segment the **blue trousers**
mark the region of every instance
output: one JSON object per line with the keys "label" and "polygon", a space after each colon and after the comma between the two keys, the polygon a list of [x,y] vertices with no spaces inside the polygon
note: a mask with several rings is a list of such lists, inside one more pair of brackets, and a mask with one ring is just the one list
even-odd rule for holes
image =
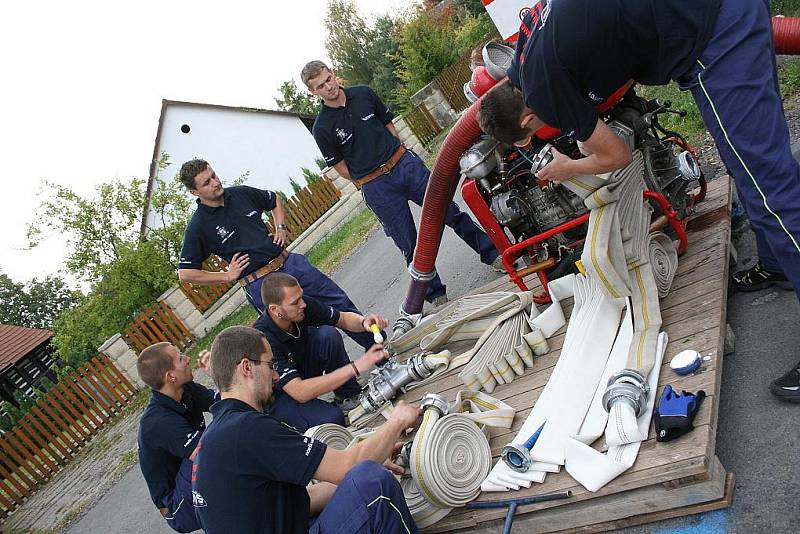
{"label": "blue trousers", "polygon": [[[429,179],[430,173],[419,156],[408,150],[389,174],[380,177],[364,185],[362,191],[365,201],[380,221],[387,236],[391,238],[402,253],[407,265],[412,261],[417,238],[417,231],[409,205],[409,200],[421,207]],[[455,203],[450,202],[444,223],[453,229],[457,235],[479,255],[483,263],[491,264],[499,254],[488,237],[467,214],[461,211]],[[446,293],[446,287],[437,274],[427,289],[426,299],[430,302],[435,298]]]}
{"label": "blue trousers", "polygon": [[369,534],[373,533],[390,534],[414,534],[418,531],[409,511],[399,484],[392,474],[381,465],[373,461],[363,461],[349,471],[322,512],[310,525],[309,534]]}
{"label": "blue trousers", "polygon": [[776,70],[768,0],[723,0],[713,35],[695,67],[677,80],[682,88],[691,90],[705,122],[716,141],[722,159],[735,181],[739,198],[747,213],[756,238],[759,257],[766,270],[784,273],[800,297],[800,168],[792,156],[788,129],[783,111]]}
{"label": "blue trousers", "polygon": [[178,532],[185,533],[192,532],[200,529],[199,523],[196,517],[192,500],[192,489],[191,478],[193,462],[187,458],[182,461],[180,469],[175,479],[175,488],[171,494],[167,497],[166,505],[169,510],[169,515],[165,519],[170,528]]}
{"label": "blue trousers", "polygon": [[[348,296],[336,283],[310,263],[304,255],[289,253],[283,266],[279,271],[289,274],[297,279],[305,295],[310,296],[340,311],[347,311],[360,313]],[[261,298],[261,286],[265,278],[263,277],[245,286],[244,290],[250,303],[263,315],[265,308]],[[349,337],[366,350],[374,344],[373,334],[366,332],[346,332]]]}
{"label": "blue trousers", "polygon": [[[330,326],[308,327],[309,353],[300,358],[295,359],[297,369],[303,379],[314,378],[333,371],[348,364],[350,360],[345,350],[342,337],[336,328]],[[284,392],[279,392],[269,410],[271,415],[303,432],[309,428],[324,423],[334,423],[344,426],[344,416],[340,408],[334,404],[318,399],[300,403]],[[333,392],[338,396],[345,399],[359,394],[361,389],[355,378],[351,378]]]}

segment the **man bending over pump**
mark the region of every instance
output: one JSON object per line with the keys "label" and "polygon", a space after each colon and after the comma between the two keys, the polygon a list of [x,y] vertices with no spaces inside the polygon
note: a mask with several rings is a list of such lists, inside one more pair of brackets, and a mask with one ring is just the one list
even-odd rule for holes
{"label": "man bending over pump", "polygon": [[[302,435],[263,412],[271,401],[273,381],[278,379],[271,349],[262,333],[252,328],[238,326],[225,329],[215,339],[211,353],[211,372],[223,398],[212,407],[214,420],[200,440],[193,477],[194,505],[203,530],[208,534],[239,532],[290,534],[312,532],[334,532],[413,533],[417,531],[398,482],[389,470],[382,465],[398,448],[397,437],[416,422],[421,410],[402,401],[397,403],[388,421],[377,429],[375,434],[349,449],[343,451],[330,448],[320,442]],[[309,486],[312,478],[322,482]],[[387,467],[397,470],[398,466],[387,463]]]}
{"label": "man bending over pump", "polygon": [[[297,280],[291,275],[279,272],[267,275],[261,287],[261,297],[267,311],[253,325],[265,335],[272,349],[278,377],[275,387],[279,392],[271,408],[271,415],[303,432],[308,428],[324,423],[344,424],[344,414],[354,407],[361,389],[356,378],[389,356],[380,344],[373,345],[359,360],[351,362],[346,352],[341,335],[336,327],[353,332],[369,332],[372,324],[382,329],[389,324],[385,318],[372,314],[366,317],[354,312],[337,310],[305,295]],[[316,398],[328,392],[334,392],[337,406]]]}
{"label": "man bending over pump", "polygon": [[[206,426],[203,415],[217,398],[212,390],[194,382],[188,358],[169,342],[161,342],[150,346],[143,350],[137,359],[137,370],[142,380],[152,389],[150,401],[141,417],[138,438],[140,466],[154,504],[171,528],[179,532],[192,532],[200,528],[191,503],[191,471],[195,448]],[[208,373],[208,351],[203,351],[200,358],[200,367]]]}

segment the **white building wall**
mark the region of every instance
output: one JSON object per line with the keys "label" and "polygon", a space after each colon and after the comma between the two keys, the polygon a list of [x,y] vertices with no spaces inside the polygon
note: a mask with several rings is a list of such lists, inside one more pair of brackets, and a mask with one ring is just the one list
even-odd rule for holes
{"label": "white building wall", "polygon": [[[281,190],[291,197],[290,176],[302,185],[306,185],[300,169],[306,167],[317,172],[318,167],[314,159],[321,156],[313,137],[299,118],[254,111],[221,109],[176,103],[170,103],[165,110],[162,122],[158,153],[166,152],[170,157],[170,165],[159,173],[161,179],[172,178],[177,174],[182,163],[195,157],[207,160],[224,183],[230,183],[241,175],[249,173],[245,183],[262,189]],[[148,225],[152,227],[155,223],[150,213]],[[185,124],[190,128],[185,134],[181,129]]]}

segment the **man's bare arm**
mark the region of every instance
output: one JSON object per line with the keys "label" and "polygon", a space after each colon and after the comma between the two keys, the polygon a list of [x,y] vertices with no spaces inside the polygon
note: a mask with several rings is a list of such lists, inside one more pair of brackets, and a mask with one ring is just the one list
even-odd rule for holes
{"label": "man's bare arm", "polygon": [[[298,377],[291,380],[283,386],[283,391],[297,401],[303,403],[314,399],[323,394],[333,391],[355,376],[353,365],[346,365],[334,371],[316,377],[304,379]],[[377,362],[385,359],[388,355],[381,345],[374,345],[360,358],[353,363],[360,374],[368,372]]]}
{"label": "man's bare arm", "polygon": [[390,122],[384,125],[387,130],[394,136],[399,139],[399,134],[393,122]]}
{"label": "man's bare arm", "polygon": [[179,281],[199,285],[210,285],[234,282],[238,279],[249,264],[249,255],[242,253],[237,253],[232,258],[227,271],[221,272],[212,272],[199,269],[179,269],[178,273]]}
{"label": "man's bare arm", "polygon": [[322,461],[316,471],[314,478],[336,484],[340,483],[349,470],[361,461],[372,460],[381,463],[388,459],[394,450],[399,437],[406,429],[414,426],[421,412],[419,407],[408,404],[404,401],[398,401],[388,421],[379,427],[373,435],[351,448],[341,451],[328,447]]}
{"label": "man's bare arm", "polygon": [[351,177],[345,161],[343,159],[332,166],[337,172],[341,176],[346,179],[351,180]]}
{"label": "man's bare arm", "polygon": [[310,516],[313,516],[320,514],[330,500],[337,487],[336,485],[326,482],[319,482],[306,488],[310,499]]}

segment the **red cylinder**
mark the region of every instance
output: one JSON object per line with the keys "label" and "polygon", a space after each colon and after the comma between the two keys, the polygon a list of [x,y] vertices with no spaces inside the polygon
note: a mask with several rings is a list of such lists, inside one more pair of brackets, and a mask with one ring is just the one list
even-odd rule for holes
{"label": "red cylinder", "polygon": [[796,17],[773,17],[772,21],[773,35],[776,54],[787,55],[800,55],[800,18]]}

